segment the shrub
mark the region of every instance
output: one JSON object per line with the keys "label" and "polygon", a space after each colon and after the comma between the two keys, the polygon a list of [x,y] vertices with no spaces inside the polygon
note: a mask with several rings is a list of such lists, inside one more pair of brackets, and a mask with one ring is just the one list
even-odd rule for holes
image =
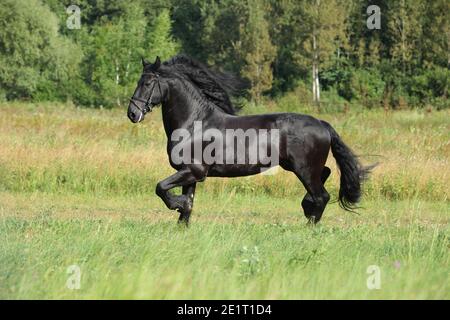
{"label": "shrub", "polygon": [[370,108],[382,105],[381,104],[385,87],[385,83],[377,69],[360,69],[353,72],[351,78],[351,84],[352,96],[358,100],[363,106]]}
{"label": "shrub", "polygon": [[0,86],[3,90],[5,98],[9,99],[24,98],[33,98],[37,100],[53,100],[66,98],[64,87],[68,80],[74,76],[81,56],[81,50],[74,44],[67,39],[58,34],[58,20],[48,7],[36,0],[3,0],[0,4],[0,53]]}

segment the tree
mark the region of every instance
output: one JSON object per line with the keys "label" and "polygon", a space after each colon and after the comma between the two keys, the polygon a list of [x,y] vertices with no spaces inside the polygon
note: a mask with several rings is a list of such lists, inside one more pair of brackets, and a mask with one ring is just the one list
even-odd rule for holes
{"label": "tree", "polygon": [[422,36],[419,42],[422,60],[421,63],[424,63],[426,67],[432,67],[433,64],[447,69],[450,65],[450,50],[449,46],[450,38],[449,16],[450,10],[450,2],[446,0],[435,0],[427,2],[423,12],[422,11],[423,17]]}
{"label": "tree", "polygon": [[346,9],[344,1],[334,0],[309,0],[304,3],[305,13],[305,26],[303,32],[307,33],[307,41],[304,42],[304,48],[303,52],[299,52],[299,61],[308,61],[312,69],[312,81],[313,101],[318,107],[320,103],[320,83],[319,74],[321,64],[326,64],[330,62],[332,56],[337,54],[341,48],[346,45]]}
{"label": "tree", "polygon": [[297,84],[298,80],[307,78],[309,73],[309,65],[298,62],[299,53],[304,51],[303,44],[306,40],[308,36],[304,29],[305,21],[305,15],[303,6],[301,1],[297,0],[270,0],[271,6],[271,13],[267,18],[270,26],[270,33],[272,41],[277,50],[277,54],[273,64],[274,82],[274,90],[277,92],[284,92],[293,89]]}
{"label": "tree", "polygon": [[170,19],[169,10],[164,9],[155,20],[154,26],[147,35],[146,54],[149,58],[153,58],[157,56],[164,60],[176,54],[180,50],[180,46],[178,42],[172,37],[172,23]]}
{"label": "tree", "polygon": [[58,19],[47,7],[36,0],[5,0],[0,3],[0,56],[0,95],[8,99],[25,98],[46,99],[64,99],[68,98],[70,80],[76,77],[78,63],[82,54],[79,48],[69,40],[58,34]]}
{"label": "tree", "polygon": [[172,0],[173,6],[171,13],[173,21],[173,34],[181,43],[182,48],[185,53],[202,61],[206,61],[208,57],[207,46],[203,41],[204,27],[204,19],[203,21],[204,14],[201,5],[206,1],[194,0]]}
{"label": "tree", "polygon": [[[387,59],[389,55],[391,41],[388,35],[387,28],[388,19],[387,15],[389,11],[386,0],[352,0],[349,4],[348,9],[347,38],[349,43],[348,54],[351,61],[355,66],[364,68],[378,65],[382,59]],[[374,12],[367,14],[367,10],[372,4],[380,7],[381,29],[370,29],[367,25],[368,19]]]}
{"label": "tree", "polygon": [[247,21],[248,15],[246,2],[241,0],[224,0],[220,1],[212,0],[173,0],[174,4],[172,14],[174,21],[174,36],[181,41],[184,52],[219,69],[240,73],[244,64],[243,57],[237,48],[240,48],[241,42],[240,30]]}
{"label": "tree", "polygon": [[245,64],[242,70],[242,75],[250,80],[252,86],[250,90],[251,97],[255,102],[259,103],[263,92],[271,89],[272,85],[273,77],[271,66],[274,60],[276,53],[276,49],[271,42],[268,28],[268,24],[264,16],[266,11],[267,5],[263,2],[259,0],[251,0],[247,2],[248,8],[248,21],[245,26],[241,29],[242,47],[237,48],[244,57]]}
{"label": "tree", "polygon": [[[124,104],[132,92],[141,70],[139,61],[141,56],[151,60],[157,55],[165,59],[179,52],[185,53],[216,68],[241,74],[250,80],[253,87],[250,92],[252,99],[259,102],[264,94],[279,95],[298,87],[305,88],[305,83],[312,83],[312,98],[305,96],[320,107],[321,91],[332,90],[345,99],[365,100],[367,105],[375,105],[379,99],[381,85],[385,85],[382,96],[394,106],[403,102],[413,105],[436,104],[444,106],[448,95],[448,67],[450,63],[448,15],[450,7],[448,0],[224,0],[137,0],[132,2],[120,0],[35,0],[3,0],[0,6],[0,99],[66,100],[73,99],[77,104],[111,106]],[[81,9],[81,29],[73,30],[66,27],[67,13],[65,8],[74,3]],[[368,7],[372,5],[379,6],[381,14],[381,29],[367,28]]]}
{"label": "tree", "polygon": [[400,66],[404,75],[410,69],[412,65],[420,61],[420,51],[417,50],[419,41],[422,37],[422,29],[421,16],[424,10],[425,3],[420,0],[398,0],[389,3],[388,27],[393,44],[391,47],[391,56],[394,62]]}
{"label": "tree", "polygon": [[138,5],[130,5],[119,17],[94,26],[90,32],[85,34],[83,45],[87,52],[83,67],[85,80],[95,93],[91,98],[90,104],[109,106],[123,105],[132,93],[136,82],[141,72],[140,57],[152,57],[159,55],[163,58],[167,58],[177,53],[178,45],[172,38],[170,33],[171,23],[167,10],[162,10],[160,14],[155,20],[153,26],[148,25],[143,9]]}

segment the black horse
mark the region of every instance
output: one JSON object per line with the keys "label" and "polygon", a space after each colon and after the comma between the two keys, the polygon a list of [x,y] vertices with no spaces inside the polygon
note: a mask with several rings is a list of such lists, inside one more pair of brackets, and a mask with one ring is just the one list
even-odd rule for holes
{"label": "black horse", "polygon": [[[332,171],[325,165],[330,149],[336,160],[341,173],[340,181],[339,202],[344,209],[351,211],[359,200],[361,195],[361,184],[369,172],[370,168],[361,166],[353,152],[347,147],[330,124],[307,115],[287,113],[241,116],[236,115],[238,109],[230,102],[230,97],[240,89],[243,82],[239,78],[227,73],[214,71],[202,64],[186,56],[180,55],[162,63],[158,56],[153,64],[143,60],[143,72],[128,108],[128,118],[134,123],[141,122],[147,113],[151,112],[154,106],[161,104],[164,127],[168,139],[167,148],[170,164],[177,172],[157,184],[156,193],[164,202],[168,208],[180,212],[179,221],[188,224],[193,205],[196,183],[204,181],[206,177],[234,177],[251,175],[259,173],[265,168],[278,164],[284,169],[295,173],[308,192],[301,202],[305,215],[309,221],[316,223],[320,220],[330,197],[323,185]],[[211,153],[213,161],[202,159],[201,154],[208,146],[209,139],[204,139],[200,142],[194,137],[200,128],[203,132],[214,128],[215,140],[221,134],[225,135],[231,130],[245,132],[252,130],[259,130],[263,132],[277,131],[279,137],[274,143],[261,140],[257,144],[270,145],[272,155],[276,153],[277,161],[267,164],[267,157],[256,157],[250,148],[255,143],[246,135],[246,139],[235,144],[235,139],[217,144],[215,150]],[[182,186],[182,195],[175,195],[169,190]],[[184,160],[174,158],[174,148],[183,149],[179,154]],[[191,135],[180,141],[181,130]],[[200,152],[188,153],[191,148],[195,149],[200,144]],[[214,161],[222,158],[226,152],[228,161]],[[179,146],[190,147],[184,149]]]}

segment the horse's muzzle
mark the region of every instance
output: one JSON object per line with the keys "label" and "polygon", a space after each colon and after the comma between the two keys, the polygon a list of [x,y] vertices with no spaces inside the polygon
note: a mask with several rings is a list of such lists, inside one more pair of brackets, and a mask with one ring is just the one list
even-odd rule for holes
{"label": "horse's muzzle", "polygon": [[131,122],[136,123],[137,123],[141,122],[144,118],[144,113],[136,108],[129,108],[128,113],[127,115]]}

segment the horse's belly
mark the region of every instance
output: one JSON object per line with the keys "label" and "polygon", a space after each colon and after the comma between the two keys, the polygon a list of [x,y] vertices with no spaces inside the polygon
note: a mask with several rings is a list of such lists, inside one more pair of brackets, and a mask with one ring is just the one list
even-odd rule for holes
{"label": "horse's belly", "polygon": [[257,174],[261,173],[270,168],[270,166],[257,165],[257,164],[253,165],[245,164],[217,164],[210,167],[208,171],[208,176],[213,177],[233,177],[248,176]]}

